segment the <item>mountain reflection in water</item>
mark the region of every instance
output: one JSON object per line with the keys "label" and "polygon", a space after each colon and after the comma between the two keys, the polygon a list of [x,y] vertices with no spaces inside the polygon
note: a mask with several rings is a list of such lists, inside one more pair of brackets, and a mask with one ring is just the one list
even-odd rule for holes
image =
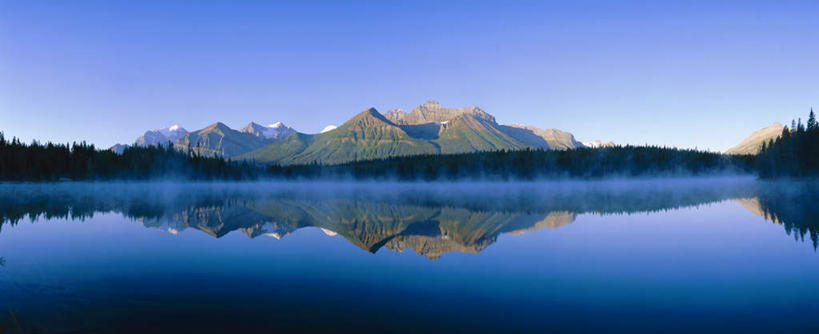
{"label": "mountain reflection in water", "polygon": [[522,184],[298,184],[70,184],[7,184],[0,186],[0,236],[4,226],[16,224],[25,218],[67,218],[81,220],[92,217],[95,213],[116,212],[137,221],[146,227],[162,229],[175,234],[188,229],[195,229],[217,238],[237,230],[251,238],[265,236],[280,239],[301,228],[316,227],[330,235],[339,235],[363,250],[374,253],[383,247],[396,252],[410,249],[432,260],[448,252],[479,253],[505,233],[520,234],[544,228],[557,228],[572,223],[577,215],[587,213],[604,215],[650,212],[702,205],[734,199],[751,212],[783,226],[786,232],[799,240],[809,238],[816,248],[819,228],[819,209],[814,205],[819,197],[816,184],[809,182],[759,182],[747,179],[711,180],[694,180],[578,182],[561,182]]}

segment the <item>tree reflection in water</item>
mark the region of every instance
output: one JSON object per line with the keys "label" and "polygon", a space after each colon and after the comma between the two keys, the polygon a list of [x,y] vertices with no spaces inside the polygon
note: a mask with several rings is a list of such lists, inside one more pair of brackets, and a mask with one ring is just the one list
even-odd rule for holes
{"label": "tree reflection in water", "polygon": [[555,228],[572,223],[578,214],[625,214],[662,211],[735,199],[751,212],[783,226],[786,232],[803,241],[807,235],[816,247],[819,228],[819,209],[813,205],[819,197],[816,182],[759,182],[749,179],[677,180],[532,183],[528,184],[457,184],[441,185],[419,184],[100,184],[0,185],[0,233],[4,224],[14,225],[27,216],[30,220],[60,218],[82,220],[102,212],[116,212],[152,228],[161,228],[173,233],[194,228],[217,238],[237,230],[252,238],[264,235],[279,239],[300,228],[317,227],[329,234],[338,234],[362,249],[373,253],[382,248],[398,251],[409,249],[435,260],[446,252],[465,252],[478,253],[493,243],[503,233],[520,234],[546,227]]}

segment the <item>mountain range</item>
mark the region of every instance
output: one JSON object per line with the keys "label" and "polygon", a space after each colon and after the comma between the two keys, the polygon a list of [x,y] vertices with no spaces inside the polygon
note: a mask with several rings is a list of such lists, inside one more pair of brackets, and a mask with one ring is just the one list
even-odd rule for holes
{"label": "mountain range", "polygon": [[[258,163],[295,164],[317,163],[336,164],[354,161],[416,155],[450,154],[500,150],[517,150],[529,148],[552,150],[564,150],[586,147],[590,148],[611,147],[614,143],[597,140],[585,143],[577,140],[571,133],[556,129],[543,129],[517,123],[502,125],[497,123],[495,117],[476,106],[453,108],[442,107],[437,101],[430,100],[408,112],[400,109],[392,109],[383,114],[372,108],[362,111],[339,126],[329,125],[317,134],[302,133],[279,122],[267,125],[252,122],[240,130],[232,129],[223,123],[218,122],[196,131],[190,132],[178,125],[162,129],[147,131],[133,142],[132,146],[171,145],[180,150],[189,150],[207,156],[218,156],[232,159],[253,161]],[[757,154],[763,143],[778,137],[784,127],[779,123],[774,123],[755,132],[735,146],[727,150],[725,154]],[[128,145],[118,144],[109,149],[121,154]]]}
{"label": "mountain range", "polygon": [[[544,129],[518,124],[500,125],[492,115],[475,106],[456,108],[442,107],[438,102],[430,100],[407,113],[399,109],[387,111],[384,115],[372,108],[361,112],[339,126],[328,126],[319,134],[308,134],[299,132],[279,122],[266,126],[253,122],[240,130],[235,130],[220,122],[215,123],[200,130],[189,132],[177,125],[164,129],[148,131],[133,142],[135,146],[163,145],[170,142],[178,150],[190,150],[203,155],[255,161],[259,163],[297,164],[316,162],[327,164],[343,163],[353,161],[425,154],[446,154],[501,150],[515,150],[529,148],[561,150],[586,147],[570,133],[556,129]],[[118,144],[110,149],[121,153],[127,145]]]}

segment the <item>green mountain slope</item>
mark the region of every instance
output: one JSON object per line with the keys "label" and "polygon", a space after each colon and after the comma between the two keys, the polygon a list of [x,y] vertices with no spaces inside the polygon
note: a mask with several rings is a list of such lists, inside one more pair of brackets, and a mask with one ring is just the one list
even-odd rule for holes
{"label": "green mountain slope", "polygon": [[500,131],[497,124],[484,118],[479,118],[469,114],[461,114],[443,124],[439,134],[438,138],[432,141],[439,144],[442,153],[446,154],[482,151],[523,149],[530,146],[507,135]]}
{"label": "green mountain slope", "polygon": [[243,159],[253,159],[260,162],[275,162],[283,164],[294,164],[318,162],[328,164],[334,164],[359,160],[364,160],[388,157],[424,154],[436,154],[441,151],[431,142],[412,137],[398,126],[388,120],[374,109],[369,109],[360,113],[337,128],[324,133],[313,135],[300,135],[295,138],[291,136],[280,142],[269,145],[239,157]]}
{"label": "green mountain slope", "polygon": [[445,108],[434,101],[429,101],[407,113],[400,110],[391,110],[385,116],[372,108],[360,113],[334,130],[314,135],[296,133],[280,141],[236,157],[262,163],[301,164],[313,163],[334,164],[356,161],[425,154],[446,154],[501,150],[518,150],[527,148],[566,149],[582,146],[571,134],[553,129],[548,130],[519,126],[500,126],[494,117],[477,107]]}
{"label": "green mountain slope", "polygon": [[242,159],[260,162],[281,162],[288,158],[293,157],[305,151],[313,142],[316,135],[303,134],[297,132],[278,142],[238,156],[237,159]]}

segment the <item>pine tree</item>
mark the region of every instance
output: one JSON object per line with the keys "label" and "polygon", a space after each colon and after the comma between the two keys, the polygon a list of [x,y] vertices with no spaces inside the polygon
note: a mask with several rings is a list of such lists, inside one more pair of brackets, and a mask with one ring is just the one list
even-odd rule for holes
{"label": "pine tree", "polygon": [[819,126],[817,123],[813,109],[811,108],[809,116],[807,123],[807,130],[810,131],[816,130]]}

